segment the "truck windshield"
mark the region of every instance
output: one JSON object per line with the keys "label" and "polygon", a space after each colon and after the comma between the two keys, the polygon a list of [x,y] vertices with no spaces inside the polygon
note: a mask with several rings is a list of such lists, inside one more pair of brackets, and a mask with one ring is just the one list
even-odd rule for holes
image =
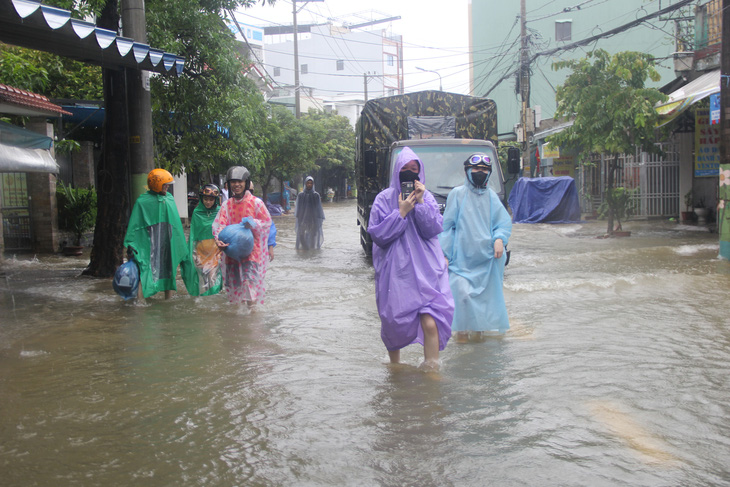
{"label": "truck windshield", "polygon": [[[449,145],[450,146],[419,146],[411,149],[423,160],[425,168],[426,187],[436,198],[439,203],[444,203],[450,190],[465,183],[464,161],[472,154],[476,152],[485,153],[491,157],[493,162],[493,174],[488,183],[489,187],[501,195],[502,191],[501,170],[494,150],[486,145],[482,147]],[[391,162],[391,175],[393,166],[402,148],[398,147],[393,152]]]}

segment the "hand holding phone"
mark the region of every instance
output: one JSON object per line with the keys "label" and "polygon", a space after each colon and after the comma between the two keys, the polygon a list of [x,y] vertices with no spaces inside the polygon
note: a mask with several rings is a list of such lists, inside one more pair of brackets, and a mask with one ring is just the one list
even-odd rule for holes
{"label": "hand holding phone", "polygon": [[413,192],[414,188],[414,182],[410,181],[411,182],[402,182],[401,185],[401,190],[402,196],[404,200]]}

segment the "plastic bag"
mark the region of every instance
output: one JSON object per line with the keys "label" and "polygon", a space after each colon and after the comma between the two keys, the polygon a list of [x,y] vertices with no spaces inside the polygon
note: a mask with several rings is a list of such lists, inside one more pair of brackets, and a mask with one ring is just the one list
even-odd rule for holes
{"label": "plastic bag", "polygon": [[244,225],[248,223],[251,228],[257,227],[255,221],[249,217],[245,217],[240,223],[226,226],[218,235],[218,239],[224,243],[228,243],[230,245],[223,249],[227,256],[238,261],[242,261],[250,255],[254,247],[254,236],[252,231]]}
{"label": "plastic bag", "polygon": [[138,266],[136,264],[133,260],[128,260],[127,262],[119,266],[115,273],[113,280],[113,288],[115,292],[125,300],[133,299],[137,296],[140,279]]}

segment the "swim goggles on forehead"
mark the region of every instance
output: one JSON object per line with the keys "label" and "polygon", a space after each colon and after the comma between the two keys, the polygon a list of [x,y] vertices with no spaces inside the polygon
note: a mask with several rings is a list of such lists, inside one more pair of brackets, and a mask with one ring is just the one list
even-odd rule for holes
{"label": "swim goggles on forehead", "polygon": [[476,154],[470,157],[467,161],[470,165],[474,166],[484,164],[491,167],[491,159],[488,155]]}
{"label": "swim goggles on forehead", "polygon": [[205,196],[211,196],[215,197],[219,196],[219,192],[217,188],[209,187],[204,187],[202,191],[202,195]]}

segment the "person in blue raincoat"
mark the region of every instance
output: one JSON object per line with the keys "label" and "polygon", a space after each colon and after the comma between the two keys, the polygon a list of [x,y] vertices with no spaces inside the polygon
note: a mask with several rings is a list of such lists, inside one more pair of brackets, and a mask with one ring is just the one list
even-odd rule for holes
{"label": "person in blue raincoat", "polygon": [[[373,241],[373,261],[376,283],[376,300],[381,323],[381,337],[389,353],[391,364],[400,362],[400,349],[413,343],[424,345],[424,369],[434,369],[438,367],[439,352],[444,349],[451,336],[451,325],[454,303],[449,286],[446,263],[437,238],[442,230],[442,218],[433,195],[424,188],[425,172],[422,161],[410,148],[405,147],[398,156],[393,170],[390,187],[380,192],[375,199],[369,219],[368,231]],[[413,182],[414,191],[405,199],[401,191],[401,182]]]}
{"label": "person in blue raincoat", "polygon": [[478,336],[487,331],[505,332],[510,326],[503,291],[503,279],[506,256],[504,250],[508,243],[512,228],[511,218],[495,192],[487,186],[492,169],[491,157],[480,152],[469,157],[464,163],[466,178],[465,184],[454,188],[448,195],[443,224],[444,229],[439,238],[444,254],[448,261],[449,279],[455,303],[455,309],[452,329],[455,333],[457,342],[467,342],[469,332],[475,332]]}

